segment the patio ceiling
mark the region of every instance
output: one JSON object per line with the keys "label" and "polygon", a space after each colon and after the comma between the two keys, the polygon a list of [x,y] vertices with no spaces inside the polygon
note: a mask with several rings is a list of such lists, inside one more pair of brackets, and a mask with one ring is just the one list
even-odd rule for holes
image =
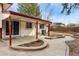
{"label": "patio ceiling", "polygon": [[10,14],[11,18],[12,22],[13,20],[26,22],[37,22],[33,20],[35,19],[32,19],[20,16],[11,14],[11,16]]}
{"label": "patio ceiling", "polygon": [[34,22],[38,21],[40,23],[44,23],[48,24],[49,23],[53,23],[47,20],[45,20],[38,18],[26,15],[15,12],[11,11],[9,11],[11,15],[11,19],[23,21],[29,21]]}

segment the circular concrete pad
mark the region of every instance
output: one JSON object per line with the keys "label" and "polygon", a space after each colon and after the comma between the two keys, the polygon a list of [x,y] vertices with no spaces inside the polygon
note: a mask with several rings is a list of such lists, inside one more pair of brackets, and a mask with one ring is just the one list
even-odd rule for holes
{"label": "circular concrete pad", "polygon": [[[40,50],[46,48],[48,45],[47,41],[44,40],[40,40],[43,41],[43,44],[39,46],[36,46],[34,47],[34,46],[27,47],[27,46],[19,46],[19,45],[13,46],[11,48],[16,50]],[[29,42],[30,44],[31,42]],[[33,42],[35,42],[33,41]],[[27,44],[29,44],[27,43]],[[21,44],[20,45],[21,45]]]}

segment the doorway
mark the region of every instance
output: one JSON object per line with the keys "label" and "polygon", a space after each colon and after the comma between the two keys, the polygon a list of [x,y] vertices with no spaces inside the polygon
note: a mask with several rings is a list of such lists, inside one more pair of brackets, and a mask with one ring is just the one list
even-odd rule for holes
{"label": "doorway", "polygon": [[[12,27],[11,25],[12,29],[12,35],[19,35],[19,21],[12,21],[11,23]],[[6,35],[9,35],[9,29],[8,25],[9,25],[7,20],[6,22]]]}

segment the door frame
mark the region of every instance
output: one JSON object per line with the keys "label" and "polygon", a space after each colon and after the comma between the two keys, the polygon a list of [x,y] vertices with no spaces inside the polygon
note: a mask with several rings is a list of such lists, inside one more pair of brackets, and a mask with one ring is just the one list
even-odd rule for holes
{"label": "door frame", "polygon": [[[15,27],[14,24],[15,20],[13,21],[11,22],[13,22],[12,25],[12,35],[15,35],[14,32],[13,26],[14,27]],[[5,29],[4,27],[5,31],[5,35],[8,36],[10,34],[6,34],[6,20],[4,26],[5,24]],[[19,29],[18,34],[15,34],[17,35],[21,34],[19,33],[20,29],[19,31],[20,27],[20,23],[21,22],[17,21],[19,24],[18,31]]]}

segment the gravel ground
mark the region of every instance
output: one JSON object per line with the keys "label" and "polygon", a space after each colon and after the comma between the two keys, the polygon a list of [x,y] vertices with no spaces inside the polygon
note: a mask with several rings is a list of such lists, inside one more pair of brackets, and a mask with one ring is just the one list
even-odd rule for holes
{"label": "gravel ground", "polygon": [[[8,47],[8,42],[9,41],[5,42],[6,41],[0,42],[0,55],[3,56],[68,56],[69,54],[69,49],[67,45],[66,46],[65,41],[70,40],[74,40],[74,39],[68,36],[64,38],[55,39],[49,40],[45,39],[49,44],[50,45],[46,48],[42,50],[36,51],[21,51],[13,50]],[[22,41],[24,41],[23,38]]]}

